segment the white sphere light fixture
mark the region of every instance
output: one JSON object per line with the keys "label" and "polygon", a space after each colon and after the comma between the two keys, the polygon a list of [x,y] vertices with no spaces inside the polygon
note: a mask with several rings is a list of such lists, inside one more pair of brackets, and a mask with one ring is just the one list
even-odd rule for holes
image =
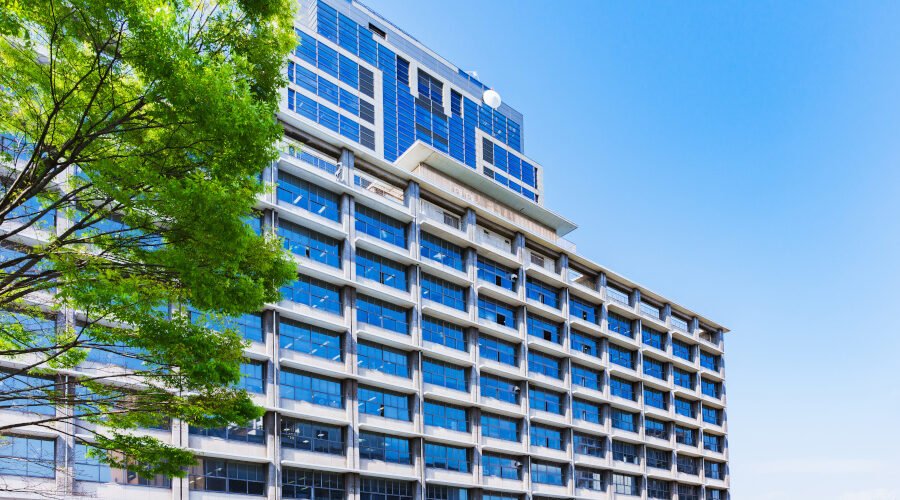
{"label": "white sphere light fixture", "polygon": [[501,104],[501,98],[498,92],[492,89],[488,89],[484,91],[482,98],[484,103],[491,108],[494,109],[498,108]]}

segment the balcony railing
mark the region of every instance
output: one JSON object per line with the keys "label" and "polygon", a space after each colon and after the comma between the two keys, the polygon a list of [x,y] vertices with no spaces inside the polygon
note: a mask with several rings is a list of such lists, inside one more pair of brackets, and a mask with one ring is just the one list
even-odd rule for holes
{"label": "balcony railing", "polygon": [[479,243],[498,249],[505,253],[512,254],[512,249],[511,243],[509,240],[497,235],[490,233],[486,233],[485,230],[479,229],[476,233],[475,241]]}
{"label": "balcony railing", "polygon": [[354,172],[354,184],[364,189],[388,200],[403,205],[404,203],[404,192],[400,187],[393,186],[361,172]]}
{"label": "balcony railing", "polygon": [[630,304],[629,297],[627,293],[621,291],[611,287],[607,287],[607,299],[629,306]]}
{"label": "balcony railing", "polygon": [[684,332],[688,332],[688,323],[684,320],[675,316],[671,316],[671,324],[673,328]]}
{"label": "balcony railing", "polygon": [[660,308],[644,302],[640,302],[639,306],[641,314],[658,320],[661,319],[661,312]]}
{"label": "balcony railing", "polygon": [[422,202],[421,207],[421,212],[424,217],[441,223],[457,230],[462,230],[463,226],[461,218],[455,214],[450,213],[428,202]]}

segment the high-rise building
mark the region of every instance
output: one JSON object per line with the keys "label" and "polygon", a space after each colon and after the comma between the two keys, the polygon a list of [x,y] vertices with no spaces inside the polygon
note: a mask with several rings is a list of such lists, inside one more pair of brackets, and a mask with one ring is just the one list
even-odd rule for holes
{"label": "high-rise building", "polygon": [[524,154],[524,118],[473,75],[456,67],[362,4],[340,0],[298,0],[297,47],[285,68],[289,82],[278,117],[285,131],[282,157],[263,172],[263,179],[278,188],[259,202],[259,230],[277,233],[297,260],[297,280],[283,288],[284,299],[261,313],[235,320],[252,344],[244,370],[246,386],[268,413],[253,426],[215,430],[193,429],[176,422],[146,432],[195,450],[201,462],[185,479],[144,479],[98,465],[67,437],[38,434],[22,439],[42,455],[45,443],[55,440],[73,450],[74,483],[68,491],[104,499],[224,499],[233,494],[324,500],[491,500],[651,498],[725,500],[729,485],[722,326],[576,253],[575,245],[563,237],[577,226],[544,206],[542,166]]}

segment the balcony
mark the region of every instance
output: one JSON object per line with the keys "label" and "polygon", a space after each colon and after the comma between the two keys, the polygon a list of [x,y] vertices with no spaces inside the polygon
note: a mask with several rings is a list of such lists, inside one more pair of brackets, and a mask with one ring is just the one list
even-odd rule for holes
{"label": "balcony", "polygon": [[513,250],[511,240],[478,227],[476,231],[474,240],[476,244],[486,251],[491,257],[503,264],[514,267],[518,267],[519,263]]}
{"label": "balcony", "polygon": [[608,301],[616,303],[621,306],[629,310],[633,309],[630,303],[630,299],[628,294],[612,287],[606,286],[606,297]]}
{"label": "balcony", "polygon": [[444,210],[437,206],[426,201],[420,202],[420,216],[422,225],[436,230],[436,232],[442,233],[441,237],[448,237],[456,243],[465,245],[468,241],[466,228],[462,217]]}
{"label": "balcony", "polygon": [[364,194],[365,197],[387,205],[398,210],[404,215],[409,216],[408,208],[405,205],[404,189],[390,184],[382,180],[358,170],[353,171],[353,184],[355,192]]}

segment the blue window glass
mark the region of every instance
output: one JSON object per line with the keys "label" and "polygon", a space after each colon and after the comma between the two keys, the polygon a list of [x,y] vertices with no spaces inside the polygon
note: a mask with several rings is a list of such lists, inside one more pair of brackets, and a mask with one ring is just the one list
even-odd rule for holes
{"label": "blue window glass", "polygon": [[360,500],[413,500],[416,483],[414,482],[399,481],[364,477],[360,477]]}
{"label": "blue window glass", "polygon": [[678,483],[677,486],[677,492],[679,500],[700,500],[700,486]]}
{"label": "blue window glass", "polygon": [[645,436],[668,440],[669,438],[668,426],[664,422],[649,418],[645,418],[644,422],[645,432]]}
{"label": "blue window glass", "polygon": [[570,295],[569,306],[570,304],[570,316],[578,318],[591,323],[598,324],[599,322],[598,307],[586,301]]}
{"label": "blue window glass", "polygon": [[518,347],[514,344],[484,335],[479,336],[479,357],[488,359],[513,366],[518,366]]}
{"label": "blue window glass", "polygon": [[665,364],[661,362],[645,356],[642,361],[643,367],[643,373],[662,380],[667,380],[667,373]]}
{"label": "blue window glass", "polygon": [[642,325],[642,339],[643,343],[661,350],[665,350],[665,342],[666,334]]}
{"label": "blue window glass", "polygon": [[423,358],[423,378],[426,383],[434,384],[456,390],[468,392],[468,387],[467,370],[462,367],[429,358]]}
{"label": "blue window glass", "polygon": [[530,373],[537,373],[558,379],[562,379],[561,368],[562,361],[559,359],[533,350],[528,352],[528,369]]}
{"label": "blue window glass", "polygon": [[421,282],[422,298],[433,301],[461,311],[466,311],[465,288],[445,280],[423,273]]}
{"label": "blue window glass", "polygon": [[527,315],[527,327],[529,335],[544,339],[545,340],[559,344],[562,343],[561,336],[562,328],[562,324],[555,322],[530,314]]}
{"label": "blue window glass", "polygon": [[399,420],[410,421],[411,417],[410,404],[410,397],[407,395],[368,387],[360,385],[358,388],[358,400],[359,412]]}
{"label": "blue window glass", "polygon": [[564,466],[560,464],[538,462],[534,461],[531,464],[531,480],[536,483],[555,485],[564,485],[565,483],[563,470]]}
{"label": "blue window glass", "polygon": [[279,170],[278,179],[278,200],[286,202],[334,221],[340,221],[340,211],[339,207],[340,199],[338,195],[310,183],[304,180]]}
{"label": "blue window glass", "polygon": [[596,390],[602,390],[602,374],[596,370],[572,363],[571,369],[572,375],[572,384]]}
{"label": "blue window glass", "polygon": [[632,321],[629,319],[616,313],[610,312],[608,314],[608,328],[610,331],[618,333],[629,338],[633,338]]}
{"label": "blue window glass", "polygon": [[666,399],[665,394],[661,391],[644,387],[644,404],[648,406],[657,408],[666,410]]}
{"label": "blue window glass", "polygon": [[480,256],[477,258],[478,278],[498,286],[512,291],[516,290],[516,284],[518,277],[518,273],[508,267],[490,260]]}
{"label": "blue window glass", "polygon": [[423,232],[421,233],[420,250],[422,257],[439,262],[443,264],[458,270],[464,270],[463,253],[462,248],[439,238]]}
{"label": "blue window glass", "polygon": [[526,293],[527,297],[554,308],[559,308],[559,289],[555,288],[540,281],[528,277],[526,284]]}
{"label": "blue window glass", "polygon": [[693,352],[692,347],[688,344],[677,340],[673,340],[672,344],[672,348],[674,356],[693,362]]}
{"label": "blue window glass", "polygon": [[725,479],[725,465],[724,463],[707,460],[704,460],[704,466],[705,474],[706,478],[711,479]]}
{"label": "blue window glass", "polygon": [[628,368],[633,369],[634,367],[635,352],[615,345],[611,343],[609,345],[609,362]]}
{"label": "blue window glass", "polygon": [[456,487],[428,484],[430,485],[426,485],[425,500],[468,500],[468,490]]}
{"label": "blue window glass", "polygon": [[361,205],[357,205],[355,212],[355,227],[357,231],[367,234],[402,248],[406,248],[407,238],[407,225],[400,221],[385,215]]}
{"label": "blue window glass", "polygon": [[410,443],[408,439],[365,431],[360,431],[358,439],[360,454],[360,459],[376,460],[393,463],[406,464],[411,464]]}
{"label": "blue window glass", "polygon": [[612,426],[615,428],[633,432],[637,432],[637,426],[638,416],[636,413],[632,413],[616,408],[611,408],[610,415]]}
{"label": "blue window glass", "polygon": [[314,404],[338,408],[343,408],[343,401],[341,388],[342,384],[339,380],[316,376],[310,374],[285,370],[280,370],[280,398],[310,402]]}
{"label": "blue window glass", "polygon": [[701,366],[709,369],[715,371],[719,371],[719,357],[716,355],[708,353],[700,349],[700,362]]}
{"label": "blue window glass", "polygon": [[435,443],[425,442],[424,449],[425,467],[428,468],[442,469],[460,472],[469,472],[468,449],[464,448],[444,445]]}
{"label": "blue window glass", "polygon": [[692,418],[696,417],[695,416],[695,410],[694,403],[688,400],[682,398],[676,397],[674,399],[675,413]]}
{"label": "blue window glass", "polygon": [[600,424],[602,420],[602,411],[599,405],[597,404],[582,400],[575,399],[573,402],[573,418],[593,423]]}
{"label": "blue window glass", "polygon": [[344,433],[341,427],[315,422],[299,420],[282,416],[280,433],[281,437],[281,447],[337,455],[345,455]]}
{"label": "blue window glass", "polygon": [[703,447],[704,449],[716,452],[722,452],[723,444],[723,439],[721,436],[706,434],[705,432],[703,435]]}
{"label": "blue window glass", "polygon": [[461,432],[468,432],[468,418],[466,409],[458,406],[426,400],[424,403],[424,421],[426,426],[434,426]]}
{"label": "blue window glass", "polygon": [[635,401],[634,386],[632,382],[616,377],[610,377],[610,390],[612,395]]}
{"label": "blue window glass", "polygon": [[712,381],[701,379],[701,389],[703,394],[709,396],[719,399],[721,396],[721,387],[719,383]]}
{"label": "blue window glass", "polygon": [[692,373],[673,367],[673,375],[675,384],[681,387],[686,388],[692,390],[694,389],[694,376]]}
{"label": "blue window glass", "polygon": [[401,307],[393,305],[383,301],[362,295],[357,295],[357,318],[360,322],[387,329],[402,334],[408,334],[408,314],[407,310]]}
{"label": "blue window glass", "polygon": [[480,386],[481,396],[487,398],[493,398],[510,403],[515,404],[519,404],[519,393],[520,389],[518,383],[513,380],[504,377],[483,373],[480,377]]}
{"label": "blue window glass", "polygon": [[529,388],[529,403],[532,409],[563,415],[563,395],[549,391],[536,388]]}
{"label": "blue window glass", "polygon": [[482,436],[491,437],[505,440],[519,442],[519,419],[490,414],[486,413],[482,413],[481,418],[481,432]]}
{"label": "blue window glass", "polygon": [[592,336],[578,332],[573,330],[570,335],[571,341],[571,349],[574,351],[590,355],[596,357],[600,357],[600,343],[598,339]]}
{"label": "blue window glass", "polygon": [[340,292],[338,287],[317,279],[304,276],[298,276],[296,280],[289,284],[281,287],[281,292],[284,299],[300,304],[304,304],[313,308],[320,309],[335,314],[342,315]]}
{"label": "blue window glass", "polygon": [[483,296],[478,296],[479,317],[483,318],[503,326],[513,328],[517,328],[517,322],[513,308],[490,298]]}
{"label": "blue window glass", "polygon": [[281,474],[281,491],[283,499],[305,499],[314,498],[318,500],[341,500],[344,496],[344,476],[336,473],[284,468]]}
{"label": "blue window glass", "polygon": [[361,249],[357,250],[356,259],[357,276],[376,281],[382,284],[401,290],[406,291],[408,286],[407,273],[407,266],[398,263],[370,252]]}
{"label": "blue window glass", "polygon": [[604,445],[606,441],[606,437],[583,434],[576,432],[574,435],[574,443],[575,453],[578,454],[603,458],[604,454]]}
{"label": "blue window glass", "polygon": [[258,418],[258,419],[251,421],[246,425],[231,425],[219,428],[205,428],[189,426],[189,434],[196,435],[219,438],[227,440],[238,441],[257,444],[261,444],[265,443],[266,437],[266,432],[263,417]]}
{"label": "blue window glass", "polygon": [[[22,374],[14,374],[0,371],[0,390],[5,395],[2,404],[3,410],[8,410],[45,415],[55,415],[56,409],[52,402],[59,397],[51,393],[57,389],[54,379]],[[26,324],[22,324],[23,329],[33,332]],[[1,314],[11,314],[5,312]]]}
{"label": "blue window glass", "polygon": [[612,444],[613,460],[632,464],[636,465],[640,463],[640,456],[638,452],[639,450],[638,446],[634,444],[616,440],[612,440]]}
{"label": "blue window glass", "polygon": [[704,422],[710,423],[716,425],[721,425],[721,414],[720,410],[711,407],[703,406],[702,409],[702,418]]}
{"label": "blue window glass", "polygon": [[282,317],[279,321],[279,344],[282,349],[288,349],[335,361],[343,360],[342,351],[342,335],[303,323]]}
{"label": "blue window glass", "polygon": [[359,341],[357,345],[357,352],[358,366],[363,368],[375,370],[392,375],[408,378],[410,377],[409,362],[409,354],[403,351],[379,345],[371,342]]}
{"label": "blue window glass", "polygon": [[[661,450],[647,447],[646,450],[646,463],[648,467],[667,470],[671,468],[671,453],[666,450]],[[669,498],[669,496],[665,496],[664,498]],[[649,497],[653,499],[657,497]]]}
{"label": "blue window glass", "polygon": [[55,440],[11,435],[5,435],[0,442],[0,475],[10,475],[31,477],[50,478],[55,477]]}
{"label": "blue window glass", "polygon": [[560,450],[562,450],[564,446],[563,433],[560,429],[534,424],[530,425],[530,444],[533,446],[537,446]]}
{"label": "blue window glass", "polygon": [[[486,477],[498,477],[517,480],[521,478],[521,466],[522,460],[515,457],[505,455],[489,454],[485,453],[482,457],[482,474]],[[483,494],[481,499],[502,500],[491,495]],[[504,500],[518,500],[517,495],[501,499]]]}
{"label": "blue window glass", "polygon": [[448,322],[428,316],[423,316],[422,322],[423,340],[436,343],[455,349],[462,351],[468,351],[465,332],[463,328]]}
{"label": "blue window glass", "polygon": [[246,362],[240,364],[241,378],[241,387],[250,392],[261,393],[265,393],[265,364],[262,362]]}
{"label": "blue window glass", "polygon": [[691,429],[677,425],[674,425],[674,432],[677,443],[692,446],[697,446],[696,434],[696,430]]}

